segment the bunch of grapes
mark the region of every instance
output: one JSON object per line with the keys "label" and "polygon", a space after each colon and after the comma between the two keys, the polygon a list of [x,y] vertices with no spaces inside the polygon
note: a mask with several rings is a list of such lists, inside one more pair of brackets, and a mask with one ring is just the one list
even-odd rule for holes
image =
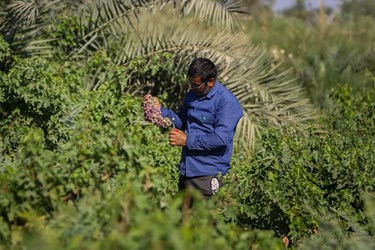
{"label": "bunch of grapes", "polygon": [[144,114],[145,120],[150,122],[160,127],[166,128],[171,126],[172,124],[169,118],[168,117],[164,118],[162,117],[160,109],[156,108],[154,105],[154,101],[152,96],[147,96],[143,101]]}

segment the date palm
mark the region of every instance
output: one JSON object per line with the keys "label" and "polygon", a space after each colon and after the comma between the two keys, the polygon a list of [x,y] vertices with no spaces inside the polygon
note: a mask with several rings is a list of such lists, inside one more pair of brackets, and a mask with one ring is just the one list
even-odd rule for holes
{"label": "date palm", "polygon": [[[238,125],[237,132],[237,142],[248,149],[253,149],[261,130],[269,126],[283,126],[291,124],[301,124],[312,121],[316,118],[315,110],[305,97],[303,89],[293,77],[290,71],[281,70],[266,51],[251,44],[238,19],[238,15],[243,12],[242,0],[183,0],[179,1],[157,0],[83,0],[79,2],[67,0],[53,2],[42,0],[29,1],[13,1],[5,10],[9,17],[2,22],[3,34],[9,43],[15,43],[14,50],[20,53],[31,52],[45,54],[58,53],[58,49],[48,47],[50,41],[43,31],[52,28],[57,17],[76,16],[80,29],[70,29],[75,45],[65,56],[64,60],[84,61],[100,50],[107,51],[113,65],[127,65],[137,58],[147,59],[159,54],[168,53],[172,55],[173,72],[168,76],[172,80],[162,86],[156,81],[140,79],[135,75],[129,74],[129,82],[127,91],[132,91],[139,95],[143,94],[146,88],[158,92],[165,91],[178,98],[172,98],[170,106],[178,106],[175,100],[181,99],[188,86],[181,80],[176,81],[172,79],[182,79],[184,74],[192,58],[202,56],[210,58],[218,65],[220,74],[219,79],[237,96],[245,111],[245,115]],[[104,82],[93,73],[86,87],[96,90]],[[43,44],[46,46],[32,47],[33,44]],[[75,2],[77,5],[69,5],[69,2]]]}

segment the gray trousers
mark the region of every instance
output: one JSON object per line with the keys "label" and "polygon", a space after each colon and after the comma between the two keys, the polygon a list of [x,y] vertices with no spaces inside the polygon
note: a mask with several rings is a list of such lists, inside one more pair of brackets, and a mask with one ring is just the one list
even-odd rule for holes
{"label": "gray trousers", "polygon": [[204,198],[209,198],[219,190],[219,187],[223,186],[222,185],[222,178],[221,176],[219,177],[215,175],[205,176],[189,177],[183,176],[185,175],[180,175],[178,189],[179,187],[179,191],[182,191],[188,188],[192,188],[197,190],[201,192]]}

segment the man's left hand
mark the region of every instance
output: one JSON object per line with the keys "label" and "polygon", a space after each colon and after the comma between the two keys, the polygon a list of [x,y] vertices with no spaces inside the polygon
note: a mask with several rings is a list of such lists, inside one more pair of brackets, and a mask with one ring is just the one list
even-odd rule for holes
{"label": "man's left hand", "polygon": [[186,140],[187,136],[186,135],[183,131],[176,129],[172,129],[169,133],[169,137],[170,145],[173,146],[186,146]]}

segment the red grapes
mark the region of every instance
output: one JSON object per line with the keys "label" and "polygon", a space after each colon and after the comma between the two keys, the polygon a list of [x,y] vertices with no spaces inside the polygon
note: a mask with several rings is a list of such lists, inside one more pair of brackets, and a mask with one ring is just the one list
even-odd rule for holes
{"label": "red grapes", "polygon": [[162,117],[160,109],[155,107],[153,97],[150,95],[144,98],[143,102],[144,114],[145,120],[150,122],[160,127],[166,128],[171,126],[172,124],[169,118],[168,117],[164,118]]}

